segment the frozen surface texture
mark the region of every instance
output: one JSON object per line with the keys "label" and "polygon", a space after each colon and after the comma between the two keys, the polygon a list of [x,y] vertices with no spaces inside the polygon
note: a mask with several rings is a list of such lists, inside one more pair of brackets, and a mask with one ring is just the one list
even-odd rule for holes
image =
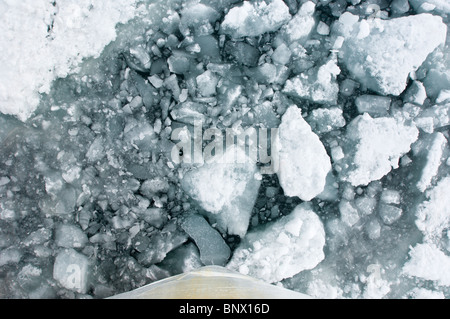
{"label": "frozen surface texture", "polygon": [[378,19],[357,21],[351,25],[345,20],[344,27],[352,30],[347,34],[341,52],[342,60],[353,76],[368,88],[381,94],[400,95],[406,87],[409,74],[415,71],[420,67],[427,57],[431,53],[440,45],[444,44],[446,40],[447,26],[442,22],[442,18],[428,14],[419,14],[421,15],[410,16],[387,20]]}
{"label": "frozen surface texture", "polygon": [[267,282],[277,282],[283,279],[288,278],[306,269],[313,269],[324,257],[323,249],[325,242],[325,233],[322,223],[314,211],[307,204],[303,204],[295,208],[293,212],[275,222],[260,229],[249,232],[236,250],[227,266],[229,269],[236,270],[244,274],[261,279]]}

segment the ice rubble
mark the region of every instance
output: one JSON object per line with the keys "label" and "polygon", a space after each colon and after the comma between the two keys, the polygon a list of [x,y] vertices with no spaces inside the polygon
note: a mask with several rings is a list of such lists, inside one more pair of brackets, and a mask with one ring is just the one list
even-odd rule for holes
{"label": "ice rubble", "polygon": [[314,268],[324,257],[323,248],[325,244],[325,233],[322,223],[316,214],[308,204],[303,204],[294,208],[294,211],[271,224],[267,224],[266,227],[249,232],[235,251],[227,267],[245,274],[262,279],[267,282],[277,282],[290,277],[306,269]]}
{"label": "ice rubble", "polygon": [[305,201],[310,201],[324,190],[327,176],[331,169],[331,163],[328,155],[322,143],[318,137],[311,129],[308,123],[303,119],[301,110],[295,105],[288,108],[284,114],[279,129],[276,149],[278,153],[277,158],[278,178],[286,196],[297,196]]}
{"label": "ice rubble", "polygon": [[335,59],[331,59],[326,63],[319,67],[311,69],[308,73],[304,73],[286,81],[283,91],[285,94],[298,98],[304,98],[317,103],[328,104],[336,104],[338,96],[339,88],[335,78],[340,74],[341,70],[337,65]]}
{"label": "ice rubble", "polygon": [[112,2],[101,0],[85,0],[76,2],[64,0],[56,2],[45,0],[26,0],[26,1],[2,3],[0,9],[0,17],[2,32],[0,36],[0,43],[2,50],[0,61],[3,67],[0,77],[0,112],[15,115],[25,121],[32,113],[39,104],[39,93],[49,93],[52,81],[58,77],[64,77],[75,71],[84,58],[99,56],[105,46],[116,38],[116,24],[126,22],[135,16],[136,0],[121,0]]}
{"label": "ice rubble", "polygon": [[[217,264],[318,297],[346,298],[449,297],[448,267],[450,246],[448,202],[448,127],[450,123],[448,47],[444,47],[447,19],[445,2],[430,0],[426,5],[400,0],[389,3],[374,1],[297,2],[288,0],[139,2],[122,0],[107,7],[100,1],[88,0],[78,3],[42,1],[0,4],[5,31],[0,38],[23,39],[6,48],[3,60],[36,44],[29,58],[13,57],[16,65],[5,63],[8,79],[0,77],[1,95],[9,103],[0,110],[26,120],[34,109],[38,92],[47,92],[54,78],[69,76],[53,83],[52,94],[42,96],[40,108],[27,124],[0,115],[0,292],[16,297],[102,298],[208,264]],[[172,153],[189,160],[189,154],[179,152],[170,136],[175,129],[184,127],[187,135],[199,119],[205,128],[255,127],[278,128],[277,140],[270,150],[279,169],[277,175],[261,175],[260,163],[224,163],[201,160],[198,164],[178,163]],[[23,20],[18,11],[27,9],[30,17],[48,15],[40,33],[22,34],[36,19]],[[116,25],[135,17],[129,25],[121,27],[117,43],[107,47],[99,59],[94,59],[115,36]],[[382,5],[381,12],[369,12],[374,3]],[[39,63],[42,53],[52,58]],[[22,79],[18,90],[8,89]]]}
{"label": "ice rubble", "polygon": [[336,25],[336,29],[340,28],[345,40],[339,54],[343,62],[354,77],[362,84],[372,90],[384,95],[400,95],[406,87],[408,76],[419,68],[430,53],[446,42],[447,27],[440,17],[429,14],[422,14],[386,20],[376,19],[358,21],[358,17],[354,19],[343,19],[344,15],[352,15],[346,12]]}

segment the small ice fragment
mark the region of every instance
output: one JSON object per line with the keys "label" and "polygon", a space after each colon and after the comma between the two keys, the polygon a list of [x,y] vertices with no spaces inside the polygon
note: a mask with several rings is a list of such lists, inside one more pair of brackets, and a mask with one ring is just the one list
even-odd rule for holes
{"label": "small ice fragment", "polygon": [[368,113],[372,116],[383,116],[388,115],[389,110],[391,105],[391,100],[389,97],[374,95],[363,95],[356,98],[355,103],[360,114]]}

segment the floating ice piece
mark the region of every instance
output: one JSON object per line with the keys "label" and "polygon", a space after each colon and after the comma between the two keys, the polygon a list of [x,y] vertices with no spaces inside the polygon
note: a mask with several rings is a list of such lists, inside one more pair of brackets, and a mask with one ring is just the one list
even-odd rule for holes
{"label": "floating ice piece", "polygon": [[393,0],[390,6],[391,10],[394,13],[392,14],[400,15],[406,13],[410,10],[410,6],[408,0]]}
{"label": "floating ice piece", "polygon": [[140,264],[146,267],[149,267],[164,260],[168,253],[185,243],[188,239],[186,234],[178,228],[174,222],[169,222],[162,230],[151,234],[151,236],[139,234],[134,238],[134,243],[135,247],[138,247],[141,252],[137,255],[137,259]]}
{"label": "floating ice piece", "polygon": [[354,206],[352,202],[346,200],[342,200],[339,204],[339,209],[341,221],[343,222],[350,227],[354,226],[360,219],[359,213],[355,206]]}
{"label": "floating ice piece", "polygon": [[[246,234],[249,223],[250,215],[257,197],[260,181],[254,177],[257,172],[256,163],[252,162],[241,147],[233,146],[227,149],[221,157],[217,156],[216,161],[202,166],[186,173],[181,182],[182,187],[192,198],[198,202],[201,207],[210,213],[212,218],[217,219],[219,229],[227,230],[228,234],[238,235],[242,237]],[[241,158],[246,162],[242,163],[229,161],[236,152],[237,158]]]}
{"label": "floating ice piece", "polygon": [[382,220],[384,224],[389,225],[391,225],[401,218],[403,212],[402,209],[390,204],[380,204],[379,209],[379,213]]}
{"label": "floating ice piece", "polygon": [[184,8],[181,12],[180,28],[183,34],[186,28],[193,28],[196,33],[198,33],[201,27],[208,24],[212,24],[216,22],[220,18],[220,14],[216,10],[211,7],[201,3],[197,3],[195,4],[191,4]]}
{"label": "floating ice piece", "polygon": [[412,143],[416,141],[419,133],[417,127],[407,126],[398,122],[395,119],[382,117],[373,119],[369,114],[366,113],[357,117],[347,126],[346,141],[344,147],[345,159],[347,166],[342,171],[340,175],[342,180],[350,182],[354,186],[367,185],[372,181],[379,180],[393,169],[398,168],[399,158],[409,152]]}
{"label": "floating ice piece", "polygon": [[423,105],[424,102],[427,97],[426,89],[422,83],[418,81],[414,81],[411,85],[407,90],[404,97],[404,102],[407,102],[419,105]]}
{"label": "floating ice piece", "polygon": [[277,166],[279,180],[284,192],[288,196],[297,196],[305,201],[309,201],[318,195],[324,190],[327,176],[331,169],[331,164],[330,159],[322,143],[317,135],[313,133],[310,126],[303,118],[300,109],[295,105],[288,108],[283,117],[278,133],[277,144],[278,156],[275,157],[279,162]]}
{"label": "floating ice piece", "polygon": [[425,0],[427,1],[421,0],[409,0],[409,1],[416,11],[420,11],[420,10],[426,2],[434,7],[432,10],[435,10],[439,12],[446,13],[450,13],[450,3],[446,0]]}
{"label": "floating ice piece", "polygon": [[79,293],[86,293],[88,289],[90,270],[90,264],[88,258],[72,249],[67,249],[58,253],[55,259],[53,270],[53,278],[63,286],[64,288],[75,291]]}
{"label": "floating ice piece", "polygon": [[295,208],[293,212],[286,216],[284,216],[275,222],[265,225],[248,233],[243,239],[233,255],[227,266],[228,269],[236,270],[243,274],[258,278],[270,283],[278,282],[286,278],[289,278],[304,270],[312,269],[320,262],[324,259],[323,248],[325,244],[325,232],[321,221],[308,204],[301,204]]}
{"label": "floating ice piece", "polygon": [[426,192],[427,199],[417,207],[416,214],[416,226],[422,231],[426,238],[428,238],[432,240],[441,238],[443,230],[450,226],[450,198],[448,194],[450,187],[450,177],[446,177],[439,182],[436,187],[433,188]]}
{"label": "floating ice piece", "polygon": [[285,43],[283,43],[277,47],[273,53],[271,57],[275,65],[286,65],[290,61],[292,54],[291,50],[288,47]]}
{"label": "floating ice piece", "polygon": [[428,153],[426,157],[426,163],[422,170],[420,178],[416,185],[419,190],[423,193],[431,184],[432,180],[437,174],[440,166],[443,160],[443,153],[444,149],[447,144],[447,140],[442,133],[438,132],[438,133],[433,134],[432,140],[429,146]]}
{"label": "floating ice piece", "polygon": [[195,242],[200,251],[200,259],[204,265],[215,265],[224,266],[230,257],[230,249],[225,242],[223,238],[217,230],[213,229],[203,217],[199,215],[190,215],[185,218],[182,223],[181,226]]}
{"label": "floating ice piece", "polygon": [[99,161],[105,156],[104,147],[105,142],[104,141],[102,137],[97,137],[92,143],[89,147],[86,156],[89,162],[95,162]]}
{"label": "floating ice piece", "polygon": [[281,30],[281,34],[284,35],[289,43],[296,42],[303,44],[305,43],[316,24],[314,16],[315,10],[315,2],[309,1],[302,5],[297,13]]}
{"label": "floating ice piece", "polygon": [[409,276],[421,278],[427,280],[435,281],[440,286],[450,286],[450,272],[447,270],[450,269],[450,257],[447,255],[434,245],[430,244],[419,244],[410,250],[410,259],[403,267],[402,272]]}
{"label": "floating ice piece", "polygon": [[330,31],[330,27],[325,23],[321,21],[320,21],[318,25],[316,30],[318,34],[323,35],[329,35]]}
{"label": "floating ice piece", "polygon": [[419,116],[415,120],[415,122],[425,119],[429,118],[432,122],[432,127],[434,130],[450,125],[450,102],[445,104],[441,104],[435,105],[422,111]]}
{"label": "floating ice piece", "polygon": [[308,72],[299,75],[286,81],[285,87],[283,88],[283,92],[294,97],[307,99],[317,103],[327,104],[325,103],[336,104],[339,91],[339,86],[336,80],[337,75],[339,75],[341,71],[334,59],[330,59],[327,63],[317,68],[312,69]]}
{"label": "floating ice piece", "polygon": [[247,74],[254,80],[259,83],[264,84],[269,84],[273,83],[280,84],[284,84],[289,75],[289,69],[285,66],[281,65],[277,65],[265,63],[257,67],[245,70]]}
{"label": "floating ice piece", "polygon": [[369,113],[372,117],[379,116],[387,116],[391,105],[391,98],[383,96],[371,95],[363,95],[356,98],[355,103],[360,114]]}
{"label": "floating ice piece", "polygon": [[196,77],[197,87],[197,89],[200,94],[205,97],[214,95],[216,93],[216,89],[219,79],[214,73],[209,70],[208,70]]}
{"label": "floating ice piece", "polygon": [[401,202],[401,195],[399,191],[388,189],[384,189],[386,190],[383,190],[380,197],[380,201],[385,204],[392,204],[399,205]]}
{"label": "floating ice piece", "polygon": [[289,13],[289,9],[282,0],[272,0],[268,1],[256,0],[244,1],[241,5],[231,8],[228,13],[227,13],[221,26],[221,32],[234,38],[259,36],[264,33],[276,31],[283,25],[291,19],[291,15]]}
{"label": "floating ice piece", "polygon": [[408,77],[410,73],[417,70],[425,60],[429,54],[446,41],[447,28],[440,17],[429,14],[420,14],[388,20],[373,19],[363,22],[370,28],[370,33],[365,37],[361,38],[356,36],[360,29],[361,23],[355,22],[349,25],[349,32],[344,31],[345,41],[340,53],[343,62],[354,77],[366,87],[383,95],[400,95],[406,87]]}
{"label": "floating ice piece", "polygon": [[428,71],[426,77],[423,81],[424,86],[425,86],[428,97],[432,99],[436,99],[439,95],[442,90],[450,90],[450,70],[437,68],[433,68]]}
{"label": "floating ice piece", "polygon": [[240,41],[234,42],[236,41],[228,41],[225,46],[225,52],[232,56],[236,62],[248,66],[253,67],[257,66],[260,55],[259,50],[253,46],[247,43]]}
{"label": "floating ice piece", "polygon": [[168,182],[165,178],[156,177],[156,178],[151,179],[147,180],[141,185],[140,190],[141,193],[148,198],[151,198],[159,193],[166,192],[168,191],[170,186]]}
{"label": "floating ice piece", "polygon": [[11,247],[0,251],[0,267],[1,267],[8,264],[17,264],[22,259],[23,253],[22,251],[16,248]]}
{"label": "floating ice piece", "polygon": [[415,288],[410,292],[408,293],[408,297],[414,299],[424,300],[425,299],[430,299],[434,300],[439,299],[445,299],[445,294],[439,291],[434,291],[423,288]]}
{"label": "floating ice piece", "polygon": [[311,126],[313,130],[318,133],[324,133],[328,132],[344,127],[346,124],[345,118],[343,116],[343,111],[338,107],[332,107],[330,108],[322,108],[316,109],[312,111],[308,118],[308,122]]}
{"label": "floating ice piece", "polygon": [[115,26],[119,23],[125,23],[134,17],[136,0],[120,0],[112,2],[105,0],[88,0],[75,2],[68,0],[62,0],[53,5],[52,1],[42,0],[26,0],[24,1],[3,3],[0,12],[0,26],[3,31],[0,35],[0,61],[3,66],[0,76],[0,112],[13,115],[24,121],[33,113],[39,102],[39,93],[49,93],[52,81],[58,77],[64,77],[75,71],[84,58],[91,57],[98,57],[105,46],[116,38]]}
{"label": "floating ice piece", "polygon": [[440,104],[446,102],[450,102],[450,90],[441,90],[438,95],[436,99],[436,103]]}
{"label": "floating ice piece", "polygon": [[88,243],[88,239],[86,234],[78,227],[74,225],[67,224],[62,224],[57,227],[55,234],[55,242],[57,246],[67,248],[82,248]]}

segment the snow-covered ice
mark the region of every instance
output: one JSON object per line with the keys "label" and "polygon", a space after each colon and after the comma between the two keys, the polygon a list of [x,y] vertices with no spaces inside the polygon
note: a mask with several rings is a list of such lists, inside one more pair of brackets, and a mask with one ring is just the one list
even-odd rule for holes
{"label": "snow-covered ice", "polygon": [[323,248],[325,244],[325,233],[322,223],[315,213],[308,204],[302,204],[294,209],[289,215],[283,217],[272,224],[267,224],[266,227],[249,232],[236,250],[227,266],[230,269],[237,270],[241,273],[262,279],[267,282],[277,282],[283,279],[288,278],[306,269],[313,269],[324,257]]}
{"label": "snow-covered ice", "polygon": [[308,123],[303,119],[301,110],[295,105],[288,108],[284,115],[278,132],[277,149],[278,153],[277,158],[279,162],[277,165],[280,184],[287,196],[297,196],[303,200],[308,201],[320,194],[325,189],[326,177],[331,169],[331,165],[329,157],[322,143],[319,138],[311,129]]}
{"label": "snow-covered ice", "polygon": [[425,238],[434,239],[438,239],[442,237],[442,232],[450,226],[450,214],[449,197],[445,195],[448,191],[450,186],[450,177],[446,177],[438,182],[436,186],[426,192],[427,199],[418,205],[416,212],[417,219],[416,222],[417,227],[424,233]]}
{"label": "snow-covered ice", "polygon": [[[342,60],[353,76],[369,89],[384,95],[399,95],[405,90],[409,74],[417,70],[422,64],[430,53],[446,41],[447,26],[442,22],[442,18],[428,14],[421,14],[387,20],[375,19],[358,21],[358,17],[350,22],[341,22],[344,35],[346,39],[340,52]],[[369,31],[362,36],[358,36],[364,26]]]}
{"label": "snow-covered ice", "polygon": [[410,250],[410,260],[403,266],[403,273],[409,276],[417,277],[436,282],[438,285],[449,286],[450,284],[450,275],[448,271],[450,264],[450,257],[440,250],[435,246],[431,244],[418,244]]}
{"label": "snow-covered ice", "polygon": [[22,120],[26,120],[36,108],[39,102],[39,93],[49,93],[52,82],[56,77],[64,77],[76,70],[83,58],[98,57],[105,46],[116,38],[116,24],[126,22],[135,15],[135,0],[120,0],[113,3],[102,0],[86,0],[75,2],[64,0],[56,2],[41,0],[29,0],[17,2],[2,3],[1,16],[1,27],[3,31],[0,37],[0,43],[2,50],[1,63],[4,67],[0,79],[0,109],[1,113],[16,115]]}
{"label": "snow-covered ice", "polygon": [[275,31],[291,19],[288,8],[282,0],[271,0],[267,1],[259,0],[252,0],[250,1],[246,1],[230,9],[221,25],[221,31],[235,38],[238,38],[248,36],[257,36],[267,32]]}
{"label": "snow-covered ice", "polygon": [[[217,158],[217,161],[192,170],[183,177],[181,184],[184,190],[204,209],[216,220],[220,228],[230,234],[237,235],[242,237],[246,234],[249,223],[251,212],[257,196],[260,182],[255,176],[257,172],[256,164],[252,161],[241,147],[237,146],[227,149],[221,158]],[[229,159],[234,159],[234,155],[244,158],[244,163],[234,163]]]}
{"label": "snow-covered ice", "polygon": [[341,70],[337,65],[335,59],[330,59],[327,63],[319,67],[311,69],[308,73],[304,73],[288,80],[287,80],[282,92],[294,97],[310,100],[317,103],[328,104],[336,104],[338,96],[339,88],[335,78],[340,74]]}
{"label": "snow-covered ice", "polygon": [[379,180],[393,169],[399,168],[399,158],[409,152],[412,144],[418,139],[418,129],[414,126],[410,126],[400,123],[393,119],[385,117],[377,118],[373,118],[366,113],[354,119],[347,127],[346,134],[345,148],[346,158],[344,159],[347,163],[341,174],[341,178],[355,186],[366,185],[372,181]]}

